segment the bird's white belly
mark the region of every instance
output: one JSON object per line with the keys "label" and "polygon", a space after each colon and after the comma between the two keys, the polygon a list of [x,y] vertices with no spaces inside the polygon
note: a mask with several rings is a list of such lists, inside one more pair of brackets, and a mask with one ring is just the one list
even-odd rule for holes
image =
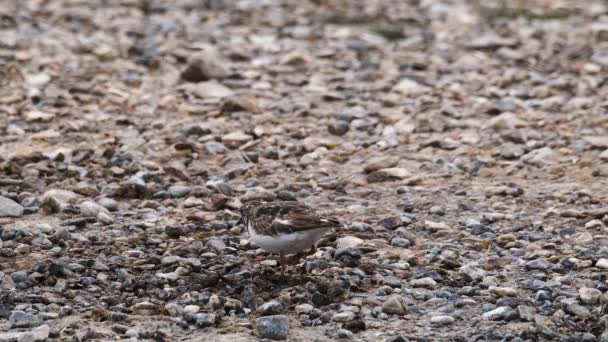
{"label": "bird's white belly", "polygon": [[248,227],[250,238],[253,241],[260,247],[273,253],[293,254],[310,248],[331,228],[321,228],[300,232],[296,232],[288,234],[284,234],[273,236],[257,234],[254,229]]}

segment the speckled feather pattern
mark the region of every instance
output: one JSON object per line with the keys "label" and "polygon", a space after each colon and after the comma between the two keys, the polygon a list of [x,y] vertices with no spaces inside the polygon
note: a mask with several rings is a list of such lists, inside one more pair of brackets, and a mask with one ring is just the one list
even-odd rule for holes
{"label": "speckled feather pattern", "polygon": [[241,210],[246,226],[249,222],[259,235],[275,236],[324,228],[336,228],[342,226],[341,222],[336,219],[319,215],[316,211],[301,203],[288,201],[282,201],[278,202],[250,202],[244,205]]}

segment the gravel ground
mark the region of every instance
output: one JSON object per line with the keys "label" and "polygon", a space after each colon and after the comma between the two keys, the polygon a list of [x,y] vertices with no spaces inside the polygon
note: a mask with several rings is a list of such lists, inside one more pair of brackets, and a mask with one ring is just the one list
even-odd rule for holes
{"label": "gravel ground", "polygon": [[[4,2],[0,11],[0,341],[70,340],[243,341],[274,339],[297,341],[608,341],[608,193],[608,1],[466,1],[462,0],[356,1],[254,1],[21,0]],[[325,236],[317,253],[293,266],[281,277],[275,257],[253,246],[241,226],[234,227],[241,204],[251,199],[300,201],[348,222],[348,227]]]}

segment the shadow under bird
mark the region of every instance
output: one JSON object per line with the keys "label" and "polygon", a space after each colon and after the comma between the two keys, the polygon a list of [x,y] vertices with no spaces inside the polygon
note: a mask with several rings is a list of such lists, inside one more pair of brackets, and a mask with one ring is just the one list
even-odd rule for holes
{"label": "shadow under bird", "polygon": [[342,223],[337,219],[320,215],[314,209],[297,202],[286,201],[268,202],[252,201],[245,203],[241,209],[241,217],[237,224],[242,223],[246,225],[250,239],[263,249],[273,253],[279,254],[282,274],[284,274],[288,262],[285,255],[296,254],[289,260],[290,264],[305,256],[316,253],[316,245],[321,238],[332,229],[342,227]]}

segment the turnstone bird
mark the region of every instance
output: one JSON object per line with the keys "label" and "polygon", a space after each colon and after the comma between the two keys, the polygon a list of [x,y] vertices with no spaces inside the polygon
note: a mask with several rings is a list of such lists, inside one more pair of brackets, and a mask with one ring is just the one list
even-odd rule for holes
{"label": "turnstone bird", "polygon": [[319,215],[316,211],[298,202],[286,201],[268,202],[252,201],[243,205],[241,209],[241,217],[237,225],[242,222],[246,225],[251,240],[255,242],[258,246],[270,252],[279,254],[282,275],[287,266],[286,255],[298,253],[289,261],[294,262],[304,256],[316,253],[316,245],[320,238],[332,229],[341,227],[342,223],[335,219]]}

